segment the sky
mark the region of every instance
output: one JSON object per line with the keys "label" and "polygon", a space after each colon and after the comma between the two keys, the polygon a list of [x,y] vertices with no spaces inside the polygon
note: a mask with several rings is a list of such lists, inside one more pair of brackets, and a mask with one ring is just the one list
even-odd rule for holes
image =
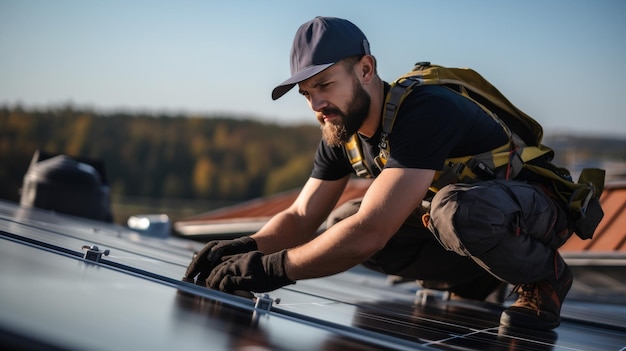
{"label": "sky", "polygon": [[237,0],[212,1],[110,0],[0,0],[0,105],[33,108],[52,108],[70,105],[106,112],[120,111],[195,116],[228,115],[286,124],[316,122],[303,97],[293,90],[277,101],[271,100],[271,90],[289,76],[289,53],[294,34],[298,27],[316,16],[345,17],[361,28],[368,38],[382,79],[391,81],[411,69],[416,61],[429,61],[440,65],[473,68],[490,81],[516,105],[543,125],[545,133],[574,133],[626,137],[626,88],[626,0],[534,0],[516,1],[494,0],[388,0],[247,1]]}

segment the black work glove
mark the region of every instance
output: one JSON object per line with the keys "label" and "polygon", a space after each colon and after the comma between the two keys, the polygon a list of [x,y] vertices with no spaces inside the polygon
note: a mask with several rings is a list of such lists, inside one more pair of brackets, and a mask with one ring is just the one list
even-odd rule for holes
{"label": "black work glove", "polygon": [[189,265],[182,281],[193,282],[196,277],[195,283],[202,286],[206,286],[206,280],[213,269],[225,260],[225,257],[257,250],[258,248],[255,240],[247,236],[231,240],[219,240],[208,242],[200,252],[198,252]]}
{"label": "black work glove", "polygon": [[287,251],[286,249],[276,253],[265,255],[259,251],[254,251],[232,257],[214,269],[206,281],[208,287],[230,293],[239,290],[254,292],[265,292],[277,289],[284,286],[296,283],[287,277],[284,266],[284,262]]}

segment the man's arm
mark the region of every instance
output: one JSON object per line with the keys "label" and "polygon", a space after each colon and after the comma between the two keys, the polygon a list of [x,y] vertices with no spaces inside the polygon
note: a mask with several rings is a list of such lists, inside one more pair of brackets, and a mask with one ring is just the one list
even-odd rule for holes
{"label": "man's arm", "polygon": [[349,176],[335,181],[328,181],[312,178],[308,179],[297,198],[290,207],[276,215],[265,224],[258,232],[251,236],[256,242],[259,250],[266,254],[273,253],[283,249],[297,246],[309,241],[314,238],[319,227],[333,209],[348,182]]}
{"label": "man's arm", "polygon": [[364,197],[358,212],[336,224],[320,235],[306,244],[289,250],[285,259],[285,267],[287,275],[290,279],[295,280],[326,276],[344,271],[362,262],[381,249],[394,234],[410,214],[414,210],[420,205],[434,176],[434,170],[390,168],[383,170],[370,187]]}

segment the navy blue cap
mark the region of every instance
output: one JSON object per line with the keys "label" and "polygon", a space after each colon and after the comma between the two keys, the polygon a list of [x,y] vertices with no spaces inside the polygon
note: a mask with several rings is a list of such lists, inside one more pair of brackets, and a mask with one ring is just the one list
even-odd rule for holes
{"label": "navy blue cap", "polygon": [[369,45],[367,39],[361,30],[348,20],[331,17],[317,17],[302,25],[296,33],[291,50],[291,77],[272,90],[272,99],[276,100],[293,88],[296,84],[311,77],[343,59],[352,56],[370,54]]}

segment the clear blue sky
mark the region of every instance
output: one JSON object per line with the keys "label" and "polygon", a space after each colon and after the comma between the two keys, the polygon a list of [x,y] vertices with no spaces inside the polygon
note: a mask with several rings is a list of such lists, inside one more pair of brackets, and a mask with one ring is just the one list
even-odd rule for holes
{"label": "clear blue sky", "polygon": [[304,100],[294,90],[276,102],[271,100],[270,93],[273,87],[289,76],[289,50],[296,27],[318,15],[344,17],[354,22],[369,38],[373,54],[377,57],[381,76],[388,82],[411,68],[414,62],[427,60],[441,65],[471,67],[491,81],[519,107],[542,123],[546,132],[607,133],[626,138],[626,0],[581,1],[577,0],[473,1],[463,0],[411,1],[322,0],[306,2],[296,1],[190,1],[0,0],[0,104],[46,107],[68,104],[108,111],[115,109],[156,113],[214,114],[223,112],[278,122],[315,122]]}

